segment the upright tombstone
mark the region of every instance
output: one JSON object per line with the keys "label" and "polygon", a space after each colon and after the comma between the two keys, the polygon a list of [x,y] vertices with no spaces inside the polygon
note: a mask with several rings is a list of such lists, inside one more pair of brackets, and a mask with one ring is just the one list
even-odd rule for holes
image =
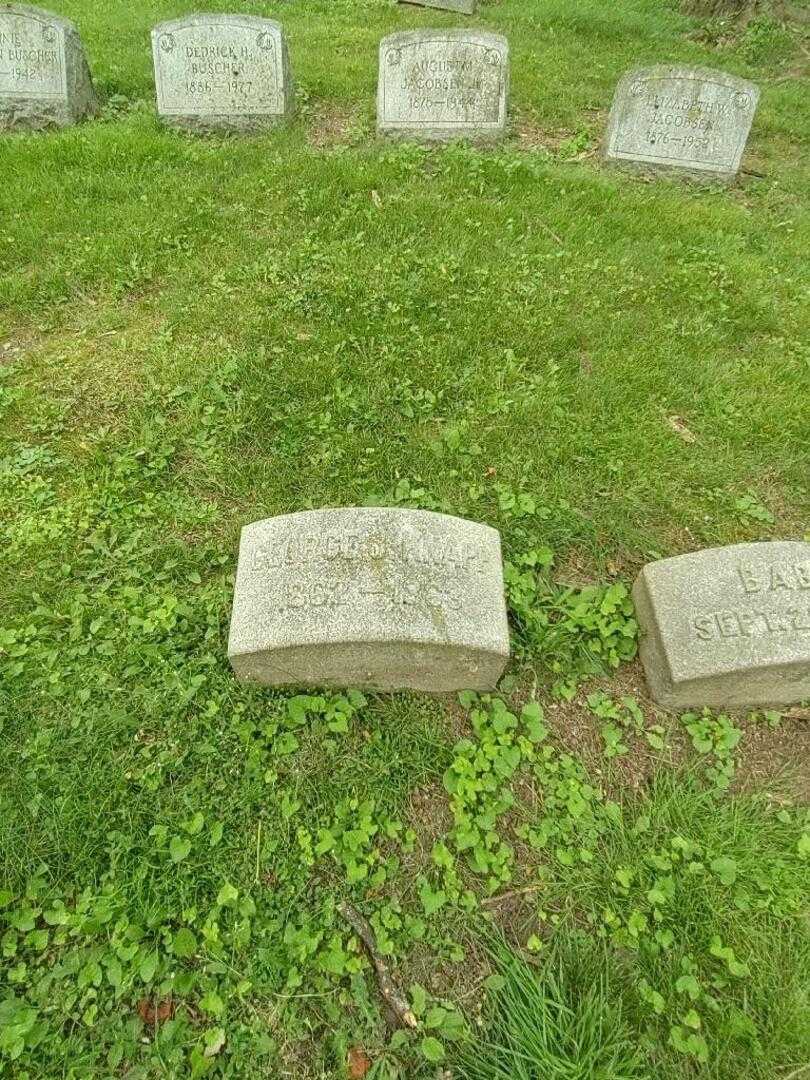
{"label": "upright tombstone", "polygon": [[762,542],[710,549],[649,564],[641,572],[632,592],[642,633],[640,652],[650,690],[657,701],[668,708],[783,705],[810,699],[810,544],[798,542]]}
{"label": "upright tombstone", "polygon": [[250,132],[263,130],[288,118],[294,110],[294,93],[286,40],[281,26],[276,21],[247,15],[219,14],[195,14],[157,25],[152,31],[152,41],[158,112],[162,120],[170,126],[201,132]]}
{"label": "upright tombstone", "polygon": [[632,71],[623,77],[617,89],[607,128],[605,154],[607,160],[712,174],[722,178],[733,178],[738,172],[760,95],[759,88],[752,83],[730,75],[705,69],[658,66]]}
{"label": "upright tombstone", "polygon": [[89,68],[79,35],[73,23],[42,9],[16,4],[0,4],[0,130],[35,130],[53,126],[69,126],[97,112],[97,104]]}
{"label": "upright tombstone", "polygon": [[407,688],[436,692],[462,689],[493,690],[509,657],[509,640],[499,533],[488,526],[431,512],[393,508],[349,508],[296,513],[249,524],[242,532],[228,651],[232,665],[240,679],[266,684],[358,686],[384,690]]}
{"label": "upright tombstone", "polygon": [[461,138],[477,141],[494,141],[503,137],[506,129],[509,82],[509,49],[507,40],[498,34],[471,30],[450,29],[400,32],[384,38],[380,45],[378,95],[378,131],[383,136],[420,141],[445,141]]}
{"label": "upright tombstone", "polygon": [[400,4],[414,5],[465,14],[474,14],[476,9],[476,0],[399,0]]}

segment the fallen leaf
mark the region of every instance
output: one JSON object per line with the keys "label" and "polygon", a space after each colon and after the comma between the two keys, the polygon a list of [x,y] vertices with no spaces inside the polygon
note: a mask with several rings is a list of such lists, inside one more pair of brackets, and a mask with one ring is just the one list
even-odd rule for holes
{"label": "fallen leaf", "polygon": [[348,1053],[348,1072],[350,1080],[362,1080],[371,1069],[372,1063],[370,1059],[363,1049],[359,1047],[351,1047]]}
{"label": "fallen leaf", "polygon": [[789,709],[783,714],[785,718],[803,720],[810,720],[810,709],[804,709],[800,707],[794,707]]}
{"label": "fallen leaf", "polygon": [[675,415],[667,417],[669,425],[673,432],[680,436],[686,443],[694,443],[697,437],[694,434],[688,427],[683,419]]}
{"label": "fallen leaf", "polygon": [[152,1026],[162,1023],[172,1018],[174,1014],[174,1001],[170,998],[166,999],[157,1003],[153,1003],[149,998],[143,998],[138,1002],[137,1011],[140,1017],[145,1024]]}

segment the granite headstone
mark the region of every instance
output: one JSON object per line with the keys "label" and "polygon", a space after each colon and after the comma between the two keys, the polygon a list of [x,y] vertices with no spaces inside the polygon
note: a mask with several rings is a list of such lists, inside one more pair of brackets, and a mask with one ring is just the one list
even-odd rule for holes
{"label": "granite headstone", "polygon": [[724,73],[698,68],[658,66],[629,72],[619,83],[609,119],[605,143],[606,160],[665,168],[675,168],[695,173],[708,173],[728,180],[738,172],[761,92],[753,83]]}
{"label": "granite headstone", "polygon": [[496,530],[480,524],[432,512],[395,508],[351,508],[302,512],[255,522],[242,530],[228,652],[232,665],[240,679],[266,684],[355,686],[386,690],[406,688],[437,692],[462,689],[493,690],[509,657],[509,641],[500,538]]}
{"label": "granite headstone", "polygon": [[810,543],[783,541],[754,543],[705,550],[649,564],[641,572],[632,591],[641,630],[640,654],[653,698],[669,708],[784,705],[810,699]]}
{"label": "granite headstone", "polygon": [[418,141],[445,141],[462,138],[475,141],[492,141],[503,137],[506,130],[509,81],[509,49],[507,40],[502,35],[463,29],[406,31],[388,36],[380,43],[378,94],[378,131],[383,136]]}
{"label": "granite headstone", "polygon": [[294,94],[286,40],[281,26],[275,21],[248,15],[222,14],[195,14],[157,25],[152,32],[152,41],[158,112],[163,121],[170,126],[204,132],[254,132],[270,127],[288,118],[294,110]]}
{"label": "granite headstone", "polygon": [[398,0],[402,5],[413,5],[465,14],[474,14],[476,9],[476,0]]}
{"label": "granite headstone", "polygon": [[34,130],[55,126],[68,126],[97,113],[97,104],[86,56],[78,33],[72,22],[39,8],[14,4],[0,4],[0,130]]}

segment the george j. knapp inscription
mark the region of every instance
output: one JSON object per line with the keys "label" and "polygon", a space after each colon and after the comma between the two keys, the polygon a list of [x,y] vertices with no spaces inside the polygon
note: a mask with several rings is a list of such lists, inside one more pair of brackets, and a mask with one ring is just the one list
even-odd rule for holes
{"label": "george j. knapp inscription", "polygon": [[709,173],[728,178],[737,175],[761,92],[754,84],[727,74],[703,69],[654,67],[630,72],[619,83],[609,119],[605,148],[606,159]]}
{"label": "george j. knapp inscription", "polygon": [[281,26],[275,21],[244,15],[199,14],[157,25],[152,32],[152,40],[158,112],[164,122],[172,126],[201,131],[255,131],[274,125],[292,114],[294,101],[291,73],[286,42]]}
{"label": "george j. knapp inscription", "polygon": [[642,633],[640,653],[654,699],[667,707],[780,705],[810,699],[810,544],[786,541],[744,544],[707,550],[650,564],[640,573],[633,592]]}
{"label": "george j. knapp inscription", "polygon": [[509,78],[509,49],[505,37],[490,33],[453,29],[402,32],[383,39],[380,46],[378,96],[378,132],[384,136],[429,141],[444,141],[461,138],[479,141],[490,141],[503,137],[506,127]]}
{"label": "george j. knapp inscription", "polygon": [[97,106],[88,65],[78,33],[72,23],[47,11],[23,5],[0,5],[0,130],[34,130],[51,126],[68,126],[96,113]]}
{"label": "george j. knapp inscription", "polygon": [[242,531],[229,644],[229,657],[238,677],[266,684],[361,686],[387,690],[409,688],[432,691],[494,688],[509,657],[509,641],[499,534],[488,526],[431,512],[389,508],[353,508],[295,513],[250,524]]}

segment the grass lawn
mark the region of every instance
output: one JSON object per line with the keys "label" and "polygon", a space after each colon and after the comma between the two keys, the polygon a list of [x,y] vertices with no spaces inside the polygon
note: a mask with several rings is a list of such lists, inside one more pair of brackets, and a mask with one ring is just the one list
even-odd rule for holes
{"label": "grass lawn", "polygon": [[[300,110],[289,129],[248,139],[196,139],[161,130],[154,113],[149,27],[199,6],[189,0],[62,0],[51,5],[80,25],[104,107],[101,120],[58,134],[0,137],[0,933],[0,1075],[19,1078],[318,1077],[617,1080],[624,1077],[810,1080],[810,713],[669,716],[653,708],[636,662],[627,587],[645,561],[709,545],[806,535],[810,505],[810,195],[807,36],[760,16],[740,32],[683,18],[673,0],[491,0],[470,23],[506,33],[514,53],[511,137],[499,150],[378,145],[374,137],[377,41],[394,29],[457,24],[462,17],[370,0],[205,4],[280,18],[289,36]],[[516,657],[498,697],[282,693],[237,686],[224,657],[238,533],[245,522],[294,510],[368,503],[434,508],[498,526],[507,555]],[[628,174],[600,164],[598,146],[616,81],[630,65],[671,61],[712,66],[757,80],[764,92],[739,182],[730,188]],[[337,908],[347,900],[365,916],[420,1029],[395,1032],[367,953]]]}

